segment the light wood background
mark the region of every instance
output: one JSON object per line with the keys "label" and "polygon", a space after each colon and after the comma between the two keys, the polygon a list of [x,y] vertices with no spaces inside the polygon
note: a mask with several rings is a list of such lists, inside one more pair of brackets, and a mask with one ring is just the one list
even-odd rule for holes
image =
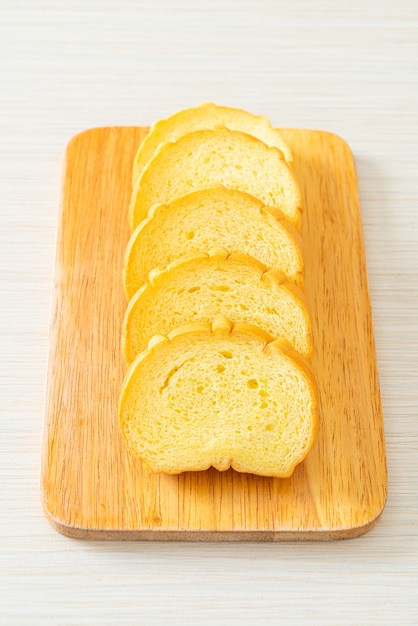
{"label": "light wood background", "polygon": [[[169,1],[113,0],[1,0],[0,7],[0,329],[1,336],[0,369],[1,400],[0,437],[0,623],[56,625],[150,624],[163,625],[225,624],[412,625],[418,621],[418,227],[418,4],[413,0],[316,1],[238,0]],[[145,125],[176,110],[207,100],[239,106],[268,115],[276,126],[328,130],[344,137],[354,152],[358,171],[385,425],[389,476],[389,498],[378,526],[361,538],[336,543],[266,544],[101,543],[72,540],[55,533],[44,517],[39,496],[39,474],[48,335],[62,157],[66,144],[74,133],[92,126]]]}

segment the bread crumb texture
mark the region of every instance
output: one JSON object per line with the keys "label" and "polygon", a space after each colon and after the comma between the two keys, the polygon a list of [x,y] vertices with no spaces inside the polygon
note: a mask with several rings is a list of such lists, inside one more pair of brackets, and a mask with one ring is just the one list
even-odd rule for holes
{"label": "bread crumb texture", "polygon": [[145,220],[140,223],[132,235],[127,247],[124,274],[124,286],[126,295],[129,300],[147,279],[150,271],[154,268],[162,269],[181,256],[191,253],[207,252],[213,248],[214,242],[232,252],[244,253],[255,258],[268,267],[275,267],[283,271],[290,282],[303,286],[303,263],[302,242],[300,234],[283,216],[279,210],[273,207],[267,207],[258,199],[244,192],[228,189],[220,184],[210,188],[196,191],[176,199],[168,204],[154,205]]}
{"label": "bread crumb texture", "polygon": [[300,227],[301,198],[299,188],[291,168],[277,148],[270,147],[258,139],[242,132],[219,128],[220,129],[195,131],[180,138],[175,142],[161,144],[138,178],[134,186],[130,208],[130,222],[133,229],[146,217],[150,208],[156,203],[165,203],[199,189],[205,189],[219,183],[229,188],[243,191],[260,199],[264,204],[278,207],[293,225]]}
{"label": "bread crumb texture", "polygon": [[282,153],[287,162],[291,163],[293,159],[291,151],[279,132],[273,128],[269,120],[262,116],[253,114],[241,109],[216,105],[212,103],[204,103],[204,104],[177,112],[165,119],[155,122],[145,139],[140,146],[134,159],[133,174],[133,183],[135,183],[145,166],[153,156],[160,144],[170,141],[175,141],[186,134],[199,130],[212,129],[222,126],[249,134],[263,141],[266,145],[278,148]]}
{"label": "bread crumb texture", "polygon": [[231,467],[238,471],[277,477],[289,476],[311,447],[316,431],[316,394],[314,380],[308,364],[292,358],[292,348],[285,352],[273,341],[266,342],[266,336],[250,325],[234,326],[230,323],[226,330],[213,330],[205,324],[200,329],[184,327],[171,338],[158,342],[136,359],[128,372],[120,402],[120,425],[129,449],[142,460],[151,471],[171,473],[204,470],[211,466],[222,471]]}
{"label": "bread crumb texture", "polygon": [[267,331],[274,337],[283,337],[297,350],[307,357],[311,356],[312,346],[310,317],[302,293],[289,283],[284,274],[270,271],[262,264],[247,255],[224,252],[209,254],[192,255],[176,260],[164,270],[150,275],[150,282],[146,283],[130,301],[125,317],[123,331],[123,348],[126,361],[130,363],[140,351],[144,350],[153,334],[167,334],[173,328],[195,321],[209,321],[221,314],[236,322],[252,323]]}

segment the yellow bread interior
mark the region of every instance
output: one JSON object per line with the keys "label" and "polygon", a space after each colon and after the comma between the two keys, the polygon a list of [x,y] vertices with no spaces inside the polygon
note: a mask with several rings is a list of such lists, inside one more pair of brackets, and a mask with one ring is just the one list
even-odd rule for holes
{"label": "yellow bread interior", "polygon": [[148,217],[140,223],[131,236],[126,250],[124,272],[124,290],[129,300],[147,279],[149,272],[154,268],[162,269],[181,256],[192,253],[207,252],[216,244],[234,252],[245,253],[260,261],[268,267],[275,267],[283,271],[289,281],[303,288],[303,273],[302,240],[299,232],[284,217],[280,210],[274,207],[265,207],[261,201],[244,192],[228,189],[222,185],[196,191],[174,200],[168,204],[154,205],[150,210]]}
{"label": "yellow bread interior", "polygon": [[129,368],[122,390],[119,407],[119,424],[127,446],[153,472],[175,473],[204,470],[212,466],[221,471],[231,467],[238,471],[266,476],[283,477],[291,475],[295,466],[303,460],[313,444],[317,428],[317,401],[315,383],[309,364],[284,341],[274,340],[266,333],[248,324],[233,324],[222,316],[210,323],[196,323],[177,329],[166,337],[155,337],[148,348],[138,356]]}
{"label": "yellow bread interior", "polygon": [[279,131],[273,128],[268,119],[262,116],[253,114],[244,110],[237,108],[221,106],[211,103],[205,103],[199,106],[185,109],[153,124],[150,131],[141,144],[134,159],[133,172],[133,183],[135,183],[144,168],[153,156],[159,145],[169,141],[175,141],[184,135],[197,130],[212,129],[221,126],[251,134],[270,146],[274,146],[281,150],[287,162],[292,162],[293,158],[290,149],[282,137]]}
{"label": "yellow bread interior", "polygon": [[219,183],[229,188],[246,192],[261,200],[264,204],[278,207],[295,227],[300,228],[301,210],[301,199],[299,187],[292,171],[277,148],[269,147],[261,141],[248,134],[223,128],[212,130],[199,130],[181,137],[176,142],[161,144],[152,158],[144,169],[134,185],[129,211],[130,223],[132,231],[147,216],[150,208],[157,203],[167,203],[190,192],[205,189]]}
{"label": "yellow bread interior", "polygon": [[271,336],[284,338],[299,352],[307,358],[311,358],[312,350],[311,323],[303,293],[293,284],[288,282],[282,272],[268,268],[250,256],[238,253],[230,254],[225,249],[210,253],[192,254],[176,260],[163,271],[153,270],[149,277],[149,281],[142,286],[130,301],[124,318],[122,343],[124,358],[128,364],[144,349],[153,335],[165,335],[177,327],[196,321],[208,321],[221,314],[236,322],[245,322],[255,325],[268,332]]}

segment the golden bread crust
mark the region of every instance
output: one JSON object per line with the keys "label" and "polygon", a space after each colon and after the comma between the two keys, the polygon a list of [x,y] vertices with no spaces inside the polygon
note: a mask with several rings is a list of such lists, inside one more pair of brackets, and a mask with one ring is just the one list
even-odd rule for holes
{"label": "golden bread crust", "polygon": [[207,253],[191,254],[176,260],[163,270],[152,270],[149,279],[130,300],[123,322],[122,347],[124,358],[128,364],[145,348],[150,337],[154,334],[167,334],[176,325],[183,326],[193,319],[206,321],[219,314],[228,315],[235,322],[245,322],[256,324],[276,337],[284,337],[308,359],[312,354],[312,329],[306,300],[302,291],[287,281],[285,275],[278,270],[270,269],[252,257],[239,253],[230,253],[224,249],[217,249]]}
{"label": "golden bread crust", "polygon": [[157,202],[166,203],[191,191],[209,187],[216,183],[220,183],[232,189],[236,189],[250,193],[264,202],[280,208],[292,224],[299,228],[302,209],[300,191],[291,168],[277,148],[268,146],[258,139],[245,133],[224,128],[217,128],[213,130],[199,130],[180,137],[177,141],[160,144],[155,153],[134,184],[129,211],[129,218],[132,231],[146,217],[151,206]]}
{"label": "golden bread crust", "polygon": [[287,162],[292,163],[293,157],[290,149],[278,130],[273,128],[268,119],[260,115],[255,115],[238,108],[221,106],[211,103],[203,103],[202,105],[185,109],[175,113],[167,118],[156,122],[152,125],[148,134],[144,139],[137,152],[134,160],[132,182],[135,183],[144,168],[154,154],[159,145],[168,141],[176,140],[185,134],[197,130],[208,128],[214,128],[221,125],[231,129],[249,133],[257,137],[268,145],[272,145],[281,150]]}
{"label": "golden bread crust", "polygon": [[[208,189],[196,191],[174,200],[167,204],[157,204],[152,206],[146,218],[140,222],[130,237],[125,253],[123,275],[124,290],[128,301],[147,279],[149,272],[154,268],[163,269],[177,257],[181,257],[190,252],[206,251],[213,247],[213,242],[217,241],[228,250],[245,253],[257,258],[268,267],[277,267],[286,273],[289,281],[303,288],[303,249],[301,235],[284,217],[281,211],[274,207],[265,207],[261,201],[244,192],[228,189],[220,184]],[[158,236],[158,246],[154,244]]]}

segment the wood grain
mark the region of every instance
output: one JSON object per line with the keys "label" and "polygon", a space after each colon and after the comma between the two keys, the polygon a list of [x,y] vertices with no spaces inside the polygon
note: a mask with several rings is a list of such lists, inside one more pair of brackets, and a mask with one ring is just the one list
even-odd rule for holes
{"label": "wood grain", "polygon": [[121,325],[125,307],[121,276],[124,251],[129,235],[127,216],[133,155],[146,129],[129,127],[94,129],[76,136],[67,148],[57,253],[43,454],[42,488],[45,513],[54,527],[68,536],[103,539],[268,540],[327,540],[353,537],[364,533],[376,523],[385,505],[387,490],[385,445],[355,166],[348,146],[337,136],[317,131],[283,130],[294,153],[296,171],[303,193],[305,210],[303,228],[306,292],[312,314],[315,349],[313,364],[319,385],[320,405],[320,427],[314,448],[289,480],[264,478],[228,471],[221,474],[214,470],[177,476],[151,475],[126,451],[117,426],[117,407],[119,392],[125,371],[120,350]]}

